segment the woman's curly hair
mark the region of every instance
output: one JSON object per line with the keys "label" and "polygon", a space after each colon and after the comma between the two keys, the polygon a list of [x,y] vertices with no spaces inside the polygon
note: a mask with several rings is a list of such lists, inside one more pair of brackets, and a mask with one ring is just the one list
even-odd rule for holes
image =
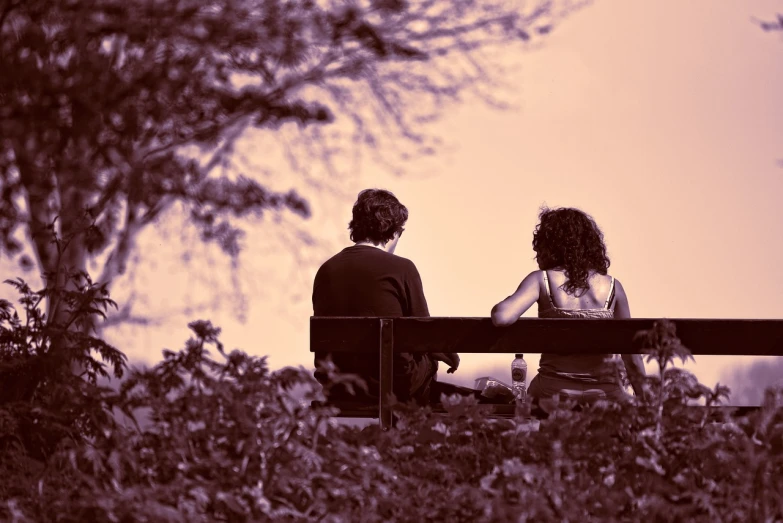
{"label": "woman's curly hair", "polygon": [[360,192],[352,210],[352,219],[349,224],[351,240],[355,242],[371,242],[375,244],[384,244],[391,240],[396,233],[401,233],[408,218],[408,210],[390,191],[379,189],[366,189]]}
{"label": "woman's curly hair", "polygon": [[591,270],[606,276],[610,262],[603,238],[603,234],[591,216],[578,209],[572,208],[563,208],[553,209],[543,208],[539,216],[540,220],[534,231],[532,244],[540,270],[547,270],[559,268],[564,270],[567,280],[563,287],[564,292],[577,295],[578,290],[586,292],[589,288],[588,278]]}

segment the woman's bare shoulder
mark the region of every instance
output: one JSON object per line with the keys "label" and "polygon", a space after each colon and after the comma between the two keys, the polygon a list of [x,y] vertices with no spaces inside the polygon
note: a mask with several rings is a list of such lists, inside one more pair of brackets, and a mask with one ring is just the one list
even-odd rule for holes
{"label": "woman's bare shoulder", "polygon": [[525,276],[520,284],[520,286],[526,283],[531,283],[535,282],[542,283],[546,271],[540,270],[534,270],[529,273]]}

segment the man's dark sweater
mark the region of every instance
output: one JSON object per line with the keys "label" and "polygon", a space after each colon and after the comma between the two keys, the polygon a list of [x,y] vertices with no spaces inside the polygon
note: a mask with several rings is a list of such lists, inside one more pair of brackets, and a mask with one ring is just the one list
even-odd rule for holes
{"label": "man's dark sweater", "polygon": [[[403,316],[428,317],[429,313],[419,274],[413,262],[369,245],[356,245],[346,248],[325,262],[316,273],[313,291],[314,316],[365,316],[398,317]],[[399,400],[406,401],[412,398],[426,403],[429,393],[429,386],[437,369],[437,362],[426,355],[395,354],[394,367],[394,392]],[[366,355],[332,353],[332,360],[342,372],[358,374],[368,383],[369,397],[359,396],[360,400],[373,400],[378,398],[379,358],[377,346],[368,346]],[[330,395],[331,399],[344,398],[346,393],[335,388]],[[317,352],[315,356],[316,364],[328,354]],[[316,371],[316,378],[323,383],[326,377]]]}

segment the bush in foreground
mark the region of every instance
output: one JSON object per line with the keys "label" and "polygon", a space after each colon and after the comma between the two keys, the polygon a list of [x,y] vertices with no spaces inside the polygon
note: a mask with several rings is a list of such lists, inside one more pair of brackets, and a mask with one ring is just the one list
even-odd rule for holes
{"label": "bush in foreground", "polygon": [[[289,368],[271,372],[265,360],[237,351],[227,353],[218,340],[219,330],[206,321],[191,322],[192,336],[181,352],[163,351],[164,360],[151,369],[133,370],[117,392],[80,384],[56,405],[66,412],[83,413],[55,422],[40,416],[53,416],[50,396],[38,394],[26,399],[26,409],[5,397],[0,405],[0,500],[0,518],[15,521],[587,521],[775,521],[783,519],[783,392],[769,389],[763,409],[746,419],[710,421],[704,412],[686,408],[689,402],[700,397],[713,406],[728,392],[725,388],[708,389],[682,370],[666,368],[673,357],[689,357],[669,322],[640,335],[651,358],[665,364],[657,380],[651,380],[651,405],[598,403],[577,413],[567,404],[549,404],[552,414],[537,431],[528,431],[526,423],[487,418],[472,399],[443,398],[446,415],[400,405],[397,427],[384,433],[373,426],[361,430],[335,423],[330,409],[309,407],[319,390],[308,370]],[[48,342],[22,349],[21,325],[5,305],[0,376],[20,361],[36,361],[47,354]],[[145,426],[119,423],[111,411],[148,416]],[[31,439],[19,430],[23,419],[32,419],[39,432]],[[117,356],[107,345],[105,357]],[[58,381],[49,375],[49,388]]]}

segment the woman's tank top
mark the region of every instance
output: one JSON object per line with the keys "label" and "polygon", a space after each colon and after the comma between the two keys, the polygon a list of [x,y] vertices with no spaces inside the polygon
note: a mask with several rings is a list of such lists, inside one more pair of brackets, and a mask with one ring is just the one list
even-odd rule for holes
{"label": "woman's tank top", "polygon": [[[543,353],[540,360],[539,373],[545,376],[567,379],[589,383],[617,383],[616,373],[605,363],[606,359],[612,358],[612,354],[582,354],[578,353],[562,354],[553,354]],[[597,309],[565,309],[556,307],[552,298],[549,281],[546,271],[543,271],[544,282],[549,302],[550,308],[543,310],[539,309],[538,318],[576,318],[609,319],[614,318],[614,311],[609,307],[614,296],[614,278],[612,277],[609,294],[603,308]]]}

